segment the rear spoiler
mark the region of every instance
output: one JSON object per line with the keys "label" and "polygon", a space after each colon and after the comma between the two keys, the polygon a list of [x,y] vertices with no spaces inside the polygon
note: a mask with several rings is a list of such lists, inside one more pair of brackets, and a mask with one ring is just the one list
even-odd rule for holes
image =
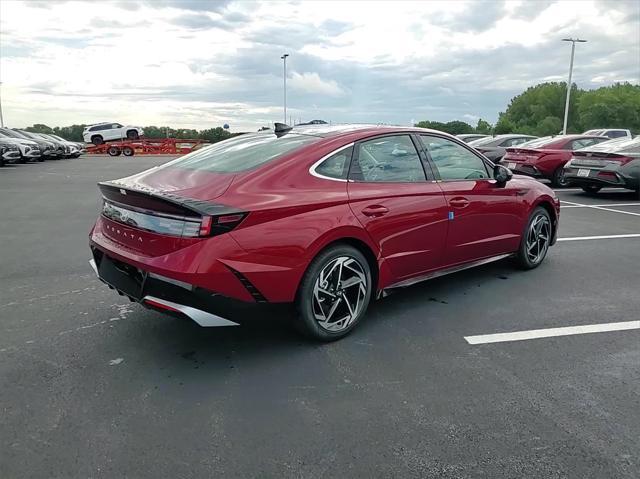
{"label": "rear spoiler", "polygon": [[98,185],[104,198],[113,202],[138,208],[170,214],[187,216],[195,213],[202,216],[211,216],[238,213],[239,211],[228,206],[190,198],[139,186],[135,188],[116,181],[99,182]]}

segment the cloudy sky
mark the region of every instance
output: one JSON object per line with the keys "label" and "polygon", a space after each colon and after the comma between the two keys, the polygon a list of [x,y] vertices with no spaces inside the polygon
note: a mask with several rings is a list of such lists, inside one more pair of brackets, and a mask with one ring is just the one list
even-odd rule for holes
{"label": "cloudy sky", "polygon": [[566,80],[571,45],[560,41],[562,37],[579,36],[590,41],[577,47],[574,80],[581,88],[594,88],[620,81],[640,82],[640,1],[628,1],[438,1],[392,2],[298,1],[286,2],[170,0],[75,2],[1,0],[0,5],[0,76],[5,124],[19,128],[40,122],[53,126],[108,121],[145,125],[168,125],[201,129],[230,123],[232,130],[250,130],[282,119],[282,53],[288,53],[288,107],[293,119],[406,124],[423,119],[448,121],[456,119],[474,123],[479,116],[493,122],[512,96],[539,82]]}

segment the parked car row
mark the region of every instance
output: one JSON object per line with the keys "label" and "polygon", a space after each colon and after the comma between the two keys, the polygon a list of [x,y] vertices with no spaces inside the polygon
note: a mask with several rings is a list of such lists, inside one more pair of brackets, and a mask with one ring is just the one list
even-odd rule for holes
{"label": "parked car row", "polygon": [[0,166],[3,166],[7,163],[25,163],[29,161],[43,161],[47,159],[76,158],[85,152],[84,144],[68,141],[56,135],[51,134],[28,132],[23,130],[6,128],[0,128]]}

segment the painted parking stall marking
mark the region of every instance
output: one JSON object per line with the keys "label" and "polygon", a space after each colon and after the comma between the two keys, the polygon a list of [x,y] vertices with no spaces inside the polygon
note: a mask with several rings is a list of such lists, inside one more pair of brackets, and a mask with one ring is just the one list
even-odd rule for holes
{"label": "painted parking stall marking", "polygon": [[576,335],[606,332],[640,329],[640,320],[632,321],[574,326],[520,331],[503,333],[469,336],[463,338],[471,345],[518,341],[563,336]]}
{"label": "painted parking stall marking", "polygon": [[636,216],[640,216],[640,213],[634,212],[630,212],[621,210],[617,210],[600,206],[576,203],[564,200],[562,200],[570,206],[589,208],[599,210],[612,212]]}
{"label": "painted parking stall marking", "polygon": [[630,234],[606,235],[590,236],[574,237],[558,238],[558,242],[576,241],[595,240],[613,239],[628,238],[640,238],[640,233],[634,233]]}

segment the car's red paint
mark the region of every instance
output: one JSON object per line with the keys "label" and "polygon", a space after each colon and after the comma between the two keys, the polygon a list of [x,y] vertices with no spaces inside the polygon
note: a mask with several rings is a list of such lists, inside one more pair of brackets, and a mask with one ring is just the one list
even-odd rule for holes
{"label": "car's red paint", "polygon": [[232,231],[210,237],[186,238],[152,233],[100,216],[90,234],[91,245],[111,257],[140,269],[242,301],[255,300],[234,271],[248,279],[266,300],[272,302],[289,302],[294,300],[302,277],[312,260],[322,249],[335,242],[346,241],[362,249],[372,260],[379,291],[402,281],[457,264],[516,251],[530,213],[536,205],[542,204],[549,209],[556,224],[559,213],[559,202],[551,189],[527,177],[517,176],[502,186],[494,180],[428,181],[417,183],[373,183],[336,181],[313,176],[308,169],[319,159],[339,148],[362,139],[390,133],[417,133],[439,135],[463,145],[460,141],[444,133],[412,128],[386,127],[340,128],[309,145],[253,169],[232,174],[218,174],[170,167],[149,170],[117,182],[124,192],[141,191],[153,195],[160,192],[224,206],[248,214]]}
{"label": "car's red paint", "polygon": [[516,166],[514,170],[519,173],[540,178],[552,179],[555,172],[561,170],[564,166],[571,158],[574,150],[571,145],[577,140],[585,140],[592,139],[598,142],[606,141],[606,138],[599,137],[591,135],[563,135],[557,137],[552,141],[539,148],[523,146],[511,147],[507,148],[505,156],[501,159],[501,164],[515,163]]}

